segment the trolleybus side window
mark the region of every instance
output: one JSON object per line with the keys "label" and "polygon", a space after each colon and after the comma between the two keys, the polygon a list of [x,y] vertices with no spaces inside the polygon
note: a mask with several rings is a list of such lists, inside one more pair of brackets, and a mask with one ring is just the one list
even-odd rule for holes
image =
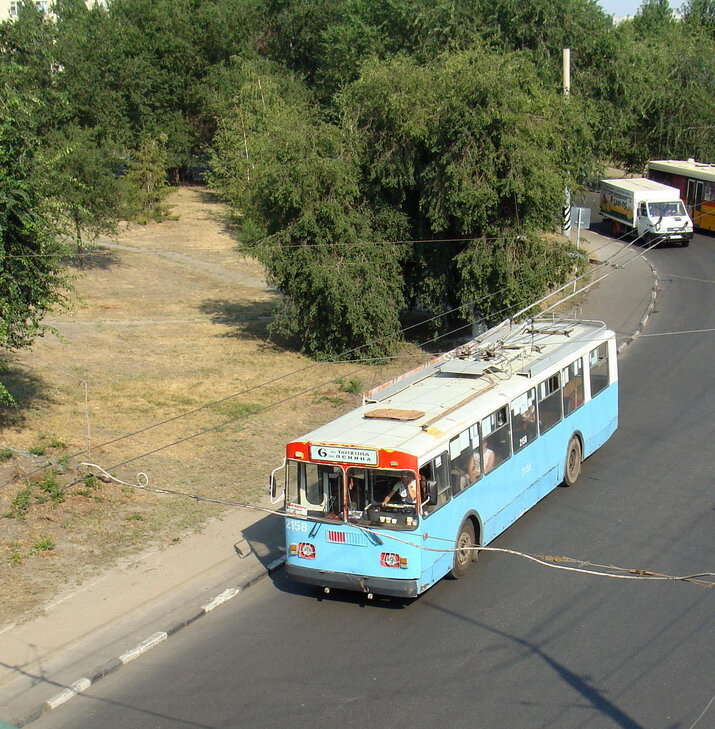
{"label": "trolleybus side window", "polygon": [[481,421],[481,451],[484,474],[488,473],[510,457],[511,451],[509,413],[507,405],[499,409]]}
{"label": "trolleybus side window", "polygon": [[583,372],[583,360],[580,356],[577,360],[562,370],[562,385],[564,416],[567,416],[583,404],[585,397],[585,392]]}
{"label": "trolleybus side window", "polygon": [[535,388],[532,388],[511,402],[511,409],[513,452],[516,453],[537,438],[538,432],[536,417],[536,393]]}
{"label": "trolleybus side window", "polygon": [[450,465],[450,478],[452,494],[455,495],[459,493],[476,481],[476,478],[470,479],[469,473],[470,461],[473,457],[473,448],[469,428],[453,439],[449,443]]}
{"label": "trolleybus side window", "polygon": [[609,373],[608,346],[605,342],[589,353],[590,380],[591,388],[591,397],[594,397],[608,386],[609,382]]}
{"label": "trolleybus side window", "polygon": [[426,516],[434,512],[450,500],[450,484],[448,462],[448,453],[444,452],[420,468],[420,475],[425,477],[428,481],[434,481],[437,485],[438,501],[436,505],[431,505],[427,504],[423,505],[423,512]]}
{"label": "trolleybus side window", "polygon": [[483,469],[480,442],[479,429],[479,425],[475,424],[470,427],[469,431],[472,447],[472,451],[467,463],[467,469],[468,485],[472,485],[478,481],[483,474]]}
{"label": "trolleybus side window", "polygon": [[539,430],[542,434],[549,430],[562,419],[562,402],[560,382],[560,374],[556,373],[542,382],[537,386],[538,394],[538,408]]}

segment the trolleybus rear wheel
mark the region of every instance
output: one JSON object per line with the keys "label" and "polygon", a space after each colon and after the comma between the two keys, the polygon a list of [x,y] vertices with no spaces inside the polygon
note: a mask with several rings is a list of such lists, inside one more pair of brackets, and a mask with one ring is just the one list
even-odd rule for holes
{"label": "trolleybus rear wheel", "polygon": [[457,579],[463,576],[467,571],[469,566],[475,555],[475,537],[473,523],[467,519],[462,526],[456,541],[456,550],[454,556],[453,567],[449,573],[452,578]]}
{"label": "trolleybus rear wheel", "polygon": [[564,485],[569,486],[574,485],[579,476],[581,471],[582,455],[581,443],[578,437],[573,436],[568,444],[564,478]]}

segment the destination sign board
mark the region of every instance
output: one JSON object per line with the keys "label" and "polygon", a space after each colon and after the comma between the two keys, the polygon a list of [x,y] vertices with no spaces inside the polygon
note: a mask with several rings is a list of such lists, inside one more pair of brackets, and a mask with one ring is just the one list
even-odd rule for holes
{"label": "destination sign board", "polygon": [[376,450],[322,445],[310,445],[310,458],[314,461],[331,461],[376,466],[378,463],[378,455]]}

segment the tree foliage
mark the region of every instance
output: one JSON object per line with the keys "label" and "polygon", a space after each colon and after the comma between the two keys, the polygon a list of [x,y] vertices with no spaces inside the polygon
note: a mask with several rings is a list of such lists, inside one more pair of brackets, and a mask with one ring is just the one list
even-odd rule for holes
{"label": "tree foliage", "polygon": [[145,223],[151,220],[158,222],[167,218],[169,214],[169,208],[164,201],[169,191],[169,186],[166,178],[167,154],[165,147],[166,135],[161,134],[156,138],[144,138],[130,162],[124,180],[124,190],[126,197],[126,206],[132,219]]}
{"label": "tree foliage", "polygon": [[[596,0],[271,0],[123,0],[87,5],[81,0],[56,0],[51,18],[25,0],[15,21],[0,24],[0,81],[8,99],[25,99],[26,136],[31,154],[20,176],[38,197],[43,241],[54,231],[83,242],[111,228],[128,203],[138,219],[162,218],[167,179],[176,182],[210,163],[210,179],[239,218],[242,240],[255,252],[284,296],[272,327],[310,354],[335,355],[369,341],[371,354],[388,353],[406,308],[431,309],[436,330],[459,326],[475,315],[490,319],[515,310],[572,271],[575,260],[559,242],[544,235],[558,226],[564,188],[594,180],[603,161],[639,170],[648,159],[690,157],[715,161],[712,126],[715,110],[715,8],[712,0],[688,0],[678,21],[665,0],[645,0],[635,18],[615,26]],[[561,95],[562,48],[572,48],[572,94],[568,100]]]}
{"label": "tree foliage", "polygon": [[54,219],[56,231],[74,241],[81,266],[84,249],[100,235],[114,232],[118,221],[125,209],[122,203],[126,186],[117,174],[120,164],[117,152],[106,140],[98,139],[97,131],[72,124],[49,135],[43,155],[47,172],[45,190],[49,211]]}
{"label": "tree foliage", "polygon": [[[0,348],[10,351],[29,346],[36,336],[43,334],[48,328],[41,321],[46,314],[64,303],[69,280],[58,258],[64,250],[55,236],[55,230],[45,210],[43,199],[42,173],[37,154],[38,138],[35,126],[31,100],[22,99],[12,91],[0,88]],[[10,396],[0,384],[0,400],[7,400]]]}
{"label": "tree foliage", "polygon": [[683,21],[689,26],[698,32],[702,31],[710,36],[710,38],[715,39],[715,0],[688,0],[683,7]]}
{"label": "tree foliage", "polygon": [[245,239],[260,238],[249,247],[265,265],[272,281],[284,294],[271,330],[291,339],[306,353],[332,357],[381,337],[381,342],[361,350],[361,355],[383,354],[393,346],[394,338],[384,338],[399,329],[399,314],[404,306],[399,265],[399,248],[385,242],[391,237],[401,237],[405,230],[401,216],[388,213],[381,214],[367,205],[360,189],[359,167],[349,135],[342,128],[321,120],[306,88],[290,75],[271,74],[271,66],[246,63],[235,75],[242,83],[237,87],[235,115],[225,119],[219,131],[213,161],[212,183],[242,211]]}

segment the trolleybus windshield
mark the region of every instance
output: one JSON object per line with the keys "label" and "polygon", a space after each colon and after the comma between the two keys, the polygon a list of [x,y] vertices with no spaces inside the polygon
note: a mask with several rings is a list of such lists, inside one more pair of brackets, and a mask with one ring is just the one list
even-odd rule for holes
{"label": "trolleybus windshield", "polygon": [[418,523],[418,506],[416,498],[415,473],[371,468],[348,468],[345,475],[341,466],[288,460],[286,481],[287,511],[296,515],[331,520],[346,520],[351,523],[397,530],[414,529]]}

